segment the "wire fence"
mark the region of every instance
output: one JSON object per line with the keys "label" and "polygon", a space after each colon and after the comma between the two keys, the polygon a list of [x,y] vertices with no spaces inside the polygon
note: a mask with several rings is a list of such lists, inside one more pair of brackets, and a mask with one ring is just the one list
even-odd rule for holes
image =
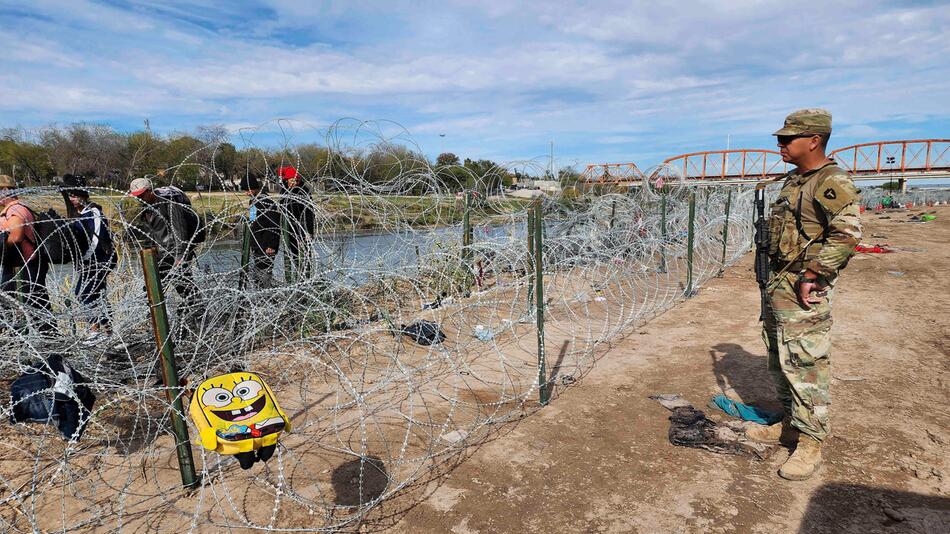
{"label": "wire fence", "polygon": [[[10,292],[0,295],[0,388],[6,393],[14,379],[37,368],[51,376],[47,396],[62,386],[57,374],[36,363],[62,356],[96,397],[80,439],[66,439],[53,423],[7,423],[0,449],[0,527],[5,532],[67,531],[214,532],[243,528],[268,531],[331,531],[354,528],[384,501],[437,475],[467,448],[488,439],[496,428],[536,410],[541,389],[553,396],[583,378],[595,362],[598,347],[675,305],[749,251],[752,240],[752,188],[736,186],[687,187],[672,169],[655,169],[645,186],[625,191],[573,191],[571,195],[545,195],[534,203],[499,194],[458,194],[440,185],[438,168],[413,169],[386,183],[368,183],[358,168],[346,168],[342,179],[293,162],[314,190],[305,195],[277,191],[270,196],[281,216],[281,245],[272,265],[250,266],[242,242],[248,212],[244,200],[210,210],[210,197],[192,202],[211,230],[191,261],[170,269],[163,279],[179,376],[188,383],[165,385],[156,349],[139,253],[151,242],[137,238],[142,206],[119,191],[91,188],[91,198],[102,205],[117,241],[118,259],[105,291],[112,336],[90,337],[88,325],[102,310],[78,303],[73,290],[84,261],[53,266],[47,280],[51,312],[31,305]],[[294,427],[281,435],[274,457],[245,471],[234,458],[201,448],[194,421],[185,412],[199,483],[194,490],[182,490],[172,425],[175,397],[187,404],[202,380],[237,370],[256,373],[267,383]],[[545,371],[539,382],[536,277],[543,276]],[[529,250],[528,212],[542,217],[541,269],[537,269]],[[34,205],[56,204],[59,192],[51,187],[17,191],[20,198]],[[438,326],[434,344],[411,328],[423,320]],[[4,420],[14,415],[14,401],[1,405]]]}

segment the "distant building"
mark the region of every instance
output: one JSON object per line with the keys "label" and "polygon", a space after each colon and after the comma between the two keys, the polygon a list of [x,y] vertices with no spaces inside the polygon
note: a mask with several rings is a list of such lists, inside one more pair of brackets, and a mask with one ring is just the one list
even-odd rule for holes
{"label": "distant building", "polygon": [[531,189],[540,190],[547,193],[559,193],[562,189],[559,181],[553,180],[524,179],[517,184],[519,189]]}

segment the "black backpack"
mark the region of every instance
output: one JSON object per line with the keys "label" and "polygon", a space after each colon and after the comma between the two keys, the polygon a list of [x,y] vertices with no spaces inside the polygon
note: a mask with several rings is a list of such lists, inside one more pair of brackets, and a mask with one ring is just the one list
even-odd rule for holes
{"label": "black backpack", "polygon": [[54,424],[67,440],[80,439],[86,425],[91,416],[96,397],[87,385],[88,381],[67,363],[61,355],[53,354],[44,362],[37,362],[26,368],[25,372],[12,383],[10,389],[10,398],[12,409],[9,418],[11,423],[34,422]]}
{"label": "black backpack", "polygon": [[154,193],[161,198],[186,207],[185,211],[188,224],[188,235],[192,243],[196,245],[205,241],[207,236],[207,228],[201,218],[193,208],[190,200],[186,194],[180,189],[174,186],[165,186],[154,189]]}
{"label": "black backpack", "polygon": [[78,254],[76,243],[69,226],[69,220],[63,217],[57,212],[51,208],[44,212],[38,213],[29,208],[34,218],[32,226],[34,239],[33,243],[36,248],[36,253],[44,255],[45,260],[53,264],[64,264],[72,262]]}

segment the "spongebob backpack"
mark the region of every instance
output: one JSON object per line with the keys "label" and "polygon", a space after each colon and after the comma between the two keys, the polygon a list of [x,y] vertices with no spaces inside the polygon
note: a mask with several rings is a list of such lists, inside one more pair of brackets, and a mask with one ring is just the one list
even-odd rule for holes
{"label": "spongebob backpack", "polygon": [[209,378],[197,386],[192,395],[189,411],[192,419],[199,431],[200,443],[204,448],[226,455],[237,455],[242,467],[247,469],[257,460],[267,461],[274,452],[280,433],[291,431],[291,422],[279,405],[272,391],[257,374],[246,372],[235,372]]}

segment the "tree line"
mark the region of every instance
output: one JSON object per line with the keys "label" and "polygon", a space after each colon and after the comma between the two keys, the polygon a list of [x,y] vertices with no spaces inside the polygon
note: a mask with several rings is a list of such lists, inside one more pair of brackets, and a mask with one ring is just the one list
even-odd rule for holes
{"label": "tree line", "polygon": [[153,176],[187,190],[233,190],[244,173],[274,173],[279,166],[293,166],[323,189],[344,191],[353,186],[397,184],[393,194],[421,194],[435,189],[453,191],[472,189],[489,195],[530,176],[516,170],[512,171],[490,160],[461,159],[453,153],[441,153],[435,162],[430,162],[425,155],[398,144],[380,143],[367,148],[338,150],[312,143],[280,148],[235,147],[227,130],[220,126],[199,127],[194,132],[157,133],[148,128],[131,132],[120,132],[107,125],[78,123],[63,126],[51,125],[34,129],[14,128],[0,129],[0,173],[12,174],[21,185],[50,185],[63,174],[84,175],[89,185],[124,190],[134,177]]}

